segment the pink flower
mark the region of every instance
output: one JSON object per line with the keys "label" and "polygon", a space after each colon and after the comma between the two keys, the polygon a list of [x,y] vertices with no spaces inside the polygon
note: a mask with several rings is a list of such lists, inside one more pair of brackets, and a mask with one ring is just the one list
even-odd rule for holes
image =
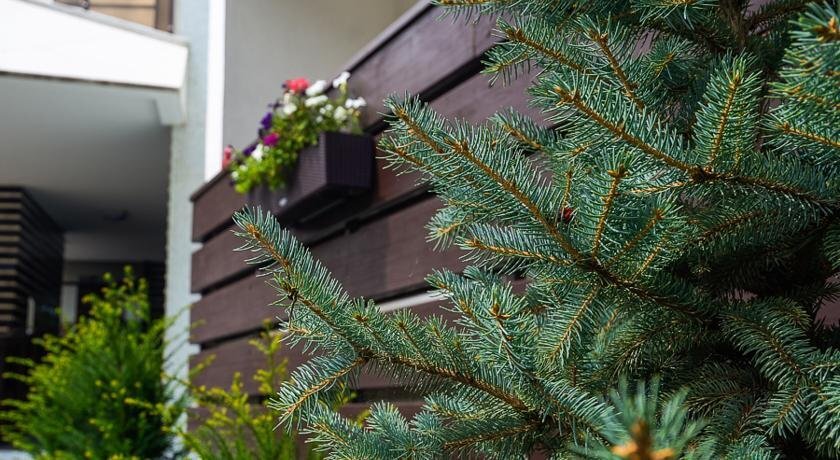
{"label": "pink flower", "polygon": [[231,145],[227,145],[223,150],[222,168],[226,168],[233,160],[233,156],[234,150],[232,146]]}
{"label": "pink flower", "polygon": [[275,146],[280,137],[279,134],[272,132],[262,138],[262,143],[266,146],[271,147]]}
{"label": "pink flower", "polygon": [[286,81],[284,85],[288,91],[296,93],[301,93],[305,91],[309,87],[309,83],[307,79],[303,78],[297,78],[291,79]]}

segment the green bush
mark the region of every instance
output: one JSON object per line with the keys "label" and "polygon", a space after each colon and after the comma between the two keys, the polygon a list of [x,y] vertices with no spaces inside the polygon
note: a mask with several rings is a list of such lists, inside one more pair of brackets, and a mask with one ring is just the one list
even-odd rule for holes
{"label": "green bush", "polygon": [[[264,407],[257,406],[244,388],[241,374],[236,371],[229,389],[190,385],[190,393],[198,408],[195,414],[196,427],[180,433],[185,445],[203,460],[292,460],[297,459],[300,443],[295,432],[276,430],[277,422],[276,414]],[[264,356],[266,366],[255,373],[253,379],[258,385],[258,394],[269,394],[288,378],[286,359],[278,360],[277,356],[282,342],[267,329],[256,339],[249,341]],[[311,450],[307,452],[307,459],[314,460],[320,459],[324,456]],[[191,373],[198,374],[210,361],[198,365]],[[339,403],[348,402],[349,396],[343,392]]]}
{"label": "green bush", "polygon": [[90,458],[95,459],[152,458],[175,457],[181,455],[173,450],[174,426],[186,406],[184,396],[176,396],[176,383],[164,376],[164,334],[168,323],[163,320],[152,320],[149,316],[148,288],[145,281],[135,279],[130,268],[126,268],[122,282],[109,275],[104,276],[105,285],[100,294],[87,295],[82,301],[90,307],[90,315],[82,318],[62,336],[46,336],[38,341],[46,353],[41,363],[22,359],[10,359],[26,368],[26,373],[8,375],[22,381],[30,387],[26,400],[6,400],[0,420],[7,422],[3,427],[3,438],[17,448],[28,452],[37,458],[64,459]]}

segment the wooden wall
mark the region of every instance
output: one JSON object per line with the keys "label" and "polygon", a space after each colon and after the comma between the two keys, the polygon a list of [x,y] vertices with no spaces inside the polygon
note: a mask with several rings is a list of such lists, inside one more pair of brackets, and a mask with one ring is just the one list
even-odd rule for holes
{"label": "wooden wall", "polygon": [[[380,113],[384,111],[381,101],[389,94],[416,93],[444,116],[481,122],[500,109],[510,107],[537,116],[527,105],[526,89],[530,79],[521,77],[510,85],[490,87],[487,76],[480,74],[482,55],[494,41],[491,20],[467,23],[464,19],[440,18],[441,10],[425,5],[418,5],[358,55],[348,67],[352,93],[365,98],[369,104],[362,119],[366,133],[377,136],[386,128]],[[397,176],[377,159],[375,192],[347,204],[321,221],[293,230],[351,294],[383,301],[398,299],[426,291],[425,276],[436,268],[463,268],[458,250],[436,252],[426,241],[425,225],[441,203],[410,175]],[[203,245],[192,257],[192,290],[202,296],[192,309],[192,322],[198,322],[191,339],[201,347],[196,362],[215,354],[215,362],[198,378],[201,384],[227,386],[234,371],[242,371],[246,377],[262,365],[260,356],[247,347],[248,338],[258,333],[264,320],[282,316],[284,311],[268,305],[275,299],[274,291],[254,276],[254,270],[243,263],[243,254],[232,251],[240,243],[231,231],[231,214],[245,205],[245,199],[233,191],[228,177],[223,172],[193,194],[194,208],[193,239]],[[359,405],[373,395],[389,394],[404,401],[406,411],[416,410],[417,404],[397,389],[398,383],[372,377],[362,377],[358,385]],[[412,307],[424,314],[441,312],[436,301],[422,302]],[[291,369],[301,362],[301,357],[294,351],[286,351]]]}

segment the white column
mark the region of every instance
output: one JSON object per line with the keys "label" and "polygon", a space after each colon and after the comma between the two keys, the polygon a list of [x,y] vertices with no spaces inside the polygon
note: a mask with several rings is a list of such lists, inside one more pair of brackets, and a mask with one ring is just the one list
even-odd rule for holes
{"label": "white column", "polygon": [[224,0],[175,0],[174,32],[188,40],[190,48],[185,86],[186,104],[186,123],[172,127],[167,219],[166,278],[166,316],[177,318],[168,333],[170,362],[167,372],[182,378],[187,378],[189,357],[195,350],[188,343],[190,316],[187,307],[199,298],[190,291],[191,267],[191,255],[199,246],[191,241],[192,207],[189,197],[205,181],[206,158],[214,152],[218,157],[222,148],[218,133],[221,129],[221,103],[218,99],[222,93],[224,62],[218,62],[218,54],[224,55]]}

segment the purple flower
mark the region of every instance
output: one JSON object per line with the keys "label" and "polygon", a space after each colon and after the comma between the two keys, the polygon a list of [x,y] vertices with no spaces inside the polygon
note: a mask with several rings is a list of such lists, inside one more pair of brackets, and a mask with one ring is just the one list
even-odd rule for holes
{"label": "purple flower", "polygon": [[262,143],[266,146],[271,147],[275,146],[279,139],[279,134],[271,132],[262,139]]}
{"label": "purple flower", "polygon": [[273,116],[273,112],[267,112],[260,122],[262,129],[267,130],[271,128],[272,124]]}
{"label": "purple flower", "polygon": [[244,149],[243,149],[242,153],[246,156],[250,156],[252,154],[256,147],[258,143],[259,142],[255,141]]}

